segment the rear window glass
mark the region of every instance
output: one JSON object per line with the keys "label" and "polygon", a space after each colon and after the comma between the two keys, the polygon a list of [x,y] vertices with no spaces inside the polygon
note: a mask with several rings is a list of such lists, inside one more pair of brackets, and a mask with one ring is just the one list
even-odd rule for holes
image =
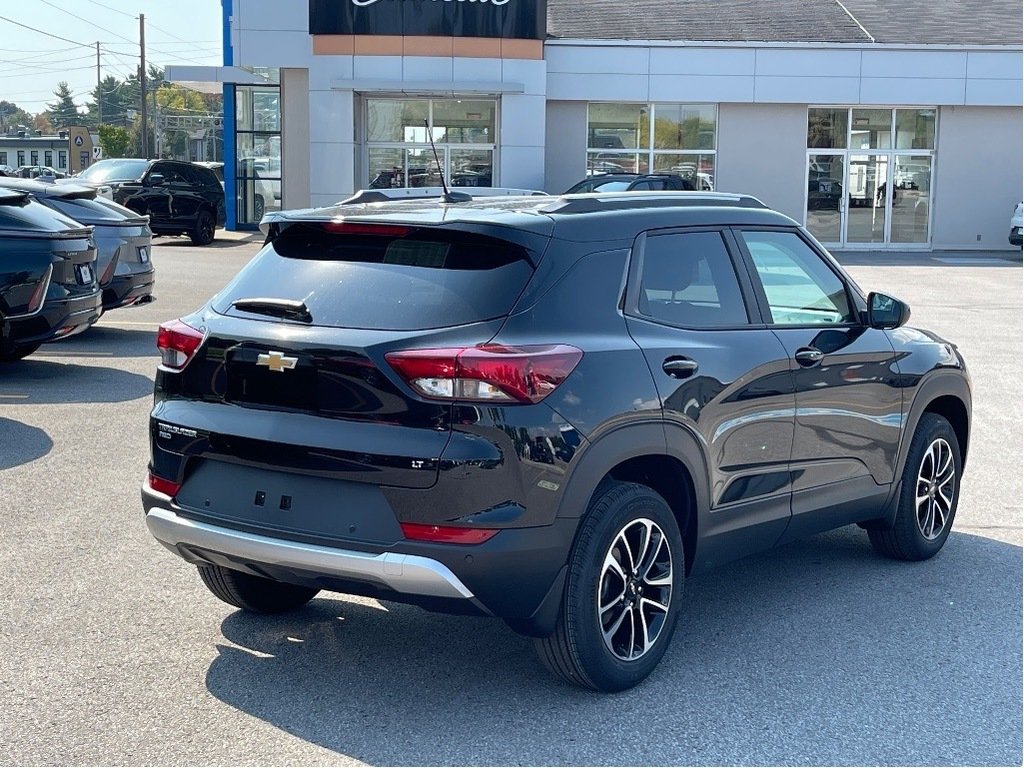
{"label": "rear window glass", "polygon": [[0,204],[0,228],[20,230],[27,230],[59,232],[69,229],[81,229],[82,225],[66,216],[54,211],[39,203],[33,201],[23,205],[13,204]]}
{"label": "rear window glass", "polygon": [[[100,221],[108,221],[115,223],[122,221],[125,216],[103,205],[94,199],[80,198],[71,199],[61,198],[51,198],[46,201],[48,206],[78,221],[89,223]],[[128,216],[135,216],[129,212]]]}
{"label": "rear window glass", "polygon": [[244,298],[272,298],[304,301],[315,325],[383,330],[407,330],[450,327],[504,316],[511,310],[533,272],[524,248],[499,239],[467,233],[414,228],[401,237],[329,232],[319,225],[296,224],[287,228],[240,272],[214,300],[213,307],[219,313],[271,320],[275,318],[238,311],[231,303]]}
{"label": "rear window glass", "polygon": [[78,177],[90,183],[101,183],[109,181],[125,181],[136,180],[142,177],[149,165],[149,161],[130,159],[111,159],[97,162],[80,173]]}

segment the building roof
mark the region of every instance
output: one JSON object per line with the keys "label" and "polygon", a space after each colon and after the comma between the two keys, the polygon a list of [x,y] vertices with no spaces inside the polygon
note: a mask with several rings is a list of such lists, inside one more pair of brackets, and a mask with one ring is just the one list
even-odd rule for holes
{"label": "building roof", "polygon": [[714,0],[548,0],[548,36],[567,39],[801,42],[919,44],[1022,44],[1022,5],[1020,0],[842,0]]}

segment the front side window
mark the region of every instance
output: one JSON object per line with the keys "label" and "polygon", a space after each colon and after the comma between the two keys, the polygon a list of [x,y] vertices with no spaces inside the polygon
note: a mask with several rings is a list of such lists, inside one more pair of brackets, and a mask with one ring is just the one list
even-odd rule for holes
{"label": "front side window", "polygon": [[658,322],[690,328],[728,327],[747,324],[748,318],[738,281],[721,233],[715,231],[653,235],[648,236],[643,250],[638,307],[640,313]]}
{"label": "front side window", "polygon": [[588,105],[587,175],[592,176],[610,173],[662,173],[679,175],[691,182],[694,189],[709,190],[714,189],[714,172],[717,141],[717,107],[713,104],[631,104],[594,102]]}
{"label": "front side window", "polygon": [[769,307],[772,322],[777,325],[828,325],[854,322],[854,317],[844,284],[815,251],[794,232],[776,231],[748,231],[740,233],[750,254]]}

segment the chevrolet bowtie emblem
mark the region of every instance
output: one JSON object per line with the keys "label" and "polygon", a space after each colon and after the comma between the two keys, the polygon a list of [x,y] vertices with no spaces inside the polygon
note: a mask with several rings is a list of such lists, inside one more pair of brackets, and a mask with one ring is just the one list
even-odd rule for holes
{"label": "chevrolet bowtie emblem", "polygon": [[257,365],[268,367],[270,371],[281,372],[294,369],[298,363],[298,358],[285,356],[284,353],[277,351],[271,351],[266,354],[259,354],[257,360]]}

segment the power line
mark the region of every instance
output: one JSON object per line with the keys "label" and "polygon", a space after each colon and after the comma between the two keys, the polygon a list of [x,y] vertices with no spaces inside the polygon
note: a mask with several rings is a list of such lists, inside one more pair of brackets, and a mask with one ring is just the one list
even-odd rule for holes
{"label": "power line", "polygon": [[93,48],[93,44],[86,44],[44,31],[16,21],[4,16],[0,16],[0,20],[6,21],[15,25],[44,35],[56,39],[71,43],[77,46],[89,48]]}
{"label": "power line", "polygon": [[66,10],[52,3],[48,0],[36,0],[52,8],[87,24],[95,28],[126,41],[133,42],[129,39],[113,31],[99,25],[86,18]]}
{"label": "power line", "polygon": [[132,19],[136,19],[137,16],[100,2],[97,0],[88,0],[86,1],[96,6],[101,7]]}

